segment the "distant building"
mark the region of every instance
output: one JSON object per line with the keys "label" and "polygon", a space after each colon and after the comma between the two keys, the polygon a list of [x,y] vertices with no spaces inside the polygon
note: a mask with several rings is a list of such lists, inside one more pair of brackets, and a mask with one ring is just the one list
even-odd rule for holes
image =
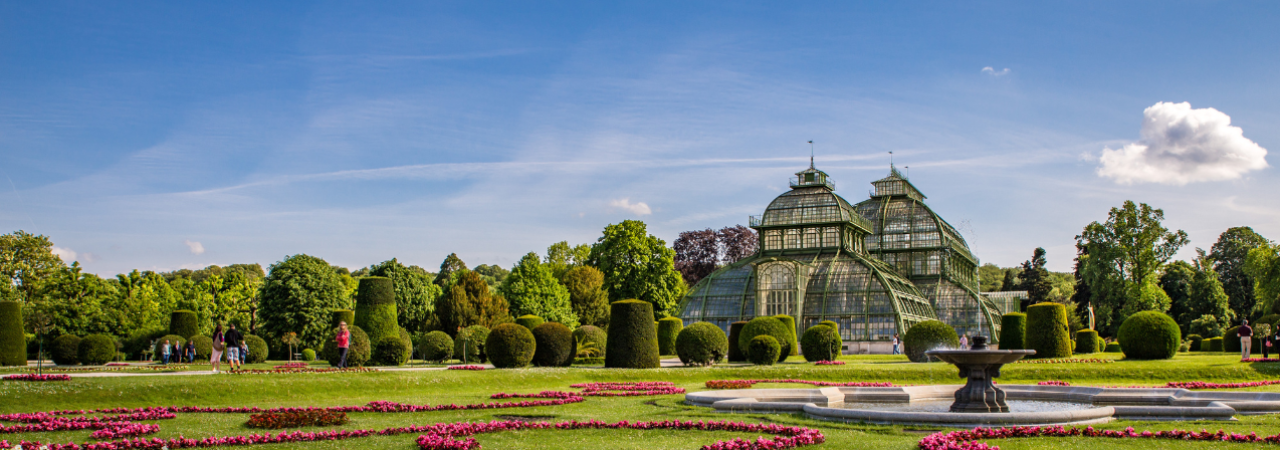
{"label": "distant building", "polygon": [[1029,295],[1028,291],[1001,291],[997,292],[982,292],[981,294],[996,304],[999,309],[1005,313],[1012,312],[1021,312],[1023,303],[1029,302]]}

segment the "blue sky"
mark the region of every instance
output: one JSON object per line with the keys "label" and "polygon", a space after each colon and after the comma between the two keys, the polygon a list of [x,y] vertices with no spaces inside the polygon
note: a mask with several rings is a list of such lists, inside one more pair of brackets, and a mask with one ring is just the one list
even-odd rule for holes
{"label": "blue sky", "polygon": [[940,214],[961,229],[982,261],[1010,267],[1044,246],[1053,270],[1070,270],[1075,234],[1128,198],[1165,209],[1167,226],[1188,231],[1193,246],[1208,247],[1226,227],[1248,225],[1270,238],[1280,238],[1280,181],[1264,152],[1280,148],[1280,6],[1272,2],[1195,2],[1070,2],[694,3],[410,2],[373,7],[346,2],[106,3],[6,2],[0,4],[0,219],[0,233],[21,229],[51,236],[62,255],[99,274],[250,262],[267,264],[305,252],[353,269],[392,258],[434,269],[452,251],[471,264],[510,264],[557,241],[593,242],[606,224],[639,218],[668,243],[683,230],[744,224],[785,188],[789,176],[808,165],[808,140],[815,140],[816,160],[850,202],[866,198],[870,182],[887,174],[890,150]]}

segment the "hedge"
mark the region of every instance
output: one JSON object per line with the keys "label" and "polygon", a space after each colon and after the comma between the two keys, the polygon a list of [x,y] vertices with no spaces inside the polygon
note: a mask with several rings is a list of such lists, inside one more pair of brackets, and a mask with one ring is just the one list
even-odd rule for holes
{"label": "hedge", "polygon": [[[764,316],[762,317],[757,317],[749,321],[743,328],[738,341],[740,348],[747,348],[752,340],[757,336],[764,335],[771,336],[780,344],[779,363],[791,354],[789,336],[793,336],[794,332],[788,329],[785,323],[776,317],[770,316]],[[747,355],[749,361],[750,355],[748,350]]]}
{"label": "hedge", "polygon": [[749,341],[746,347],[747,351],[748,359],[751,363],[758,365],[772,365],[776,363],[781,356],[781,345],[779,341],[772,336],[767,334],[762,334],[756,336]]}
{"label": "hedge", "polygon": [[826,325],[818,324],[806,330],[801,340],[801,345],[805,360],[810,362],[821,361],[835,361],[838,357],[843,343],[835,328]]}
{"label": "hedge", "polygon": [[116,354],[116,344],[114,338],[108,335],[102,334],[95,334],[87,336],[81,340],[78,347],[77,358],[82,364],[89,365],[101,365],[113,360]]}
{"label": "hedge", "polygon": [[489,328],[479,325],[473,325],[459,330],[454,340],[454,344],[453,355],[464,363],[482,363],[487,360],[487,355],[485,352],[485,344],[490,332]]}
{"label": "hedge", "polygon": [[301,353],[303,361],[310,362],[316,360],[316,354],[315,350],[308,348],[303,349]]}
{"label": "hedge", "polygon": [[1033,358],[1063,358],[1072,356],[1072,337],[1069,329],[1066,306],[1062,304],[1050,302],[1044,302],[1028,306],[1027,311],[1027,323],[1025,341],[1027,349],[1031,349],[1037,351]]}
{"label": "hedge", "polygon": [[199,323],[197,314],[193,311],[187,310],[176,310],[171,313],[169,330],[169,334],[181,336],[184,341],[192,336],[199,334]]}
{"label": "hedge", "polygon": [[1195,334],[1189,334],[1186,338],[1189,342],[1189,349],[1192,351],[1201,351],[1201,344],[1203,340],[1202,336]]}
{"label": "hedge", "polygon": [[746,355],[741,349],[739,342],[742,330],[748,322],[744,321],[738,321],[730,324],[728,339],[728,354],[727,358],[729,362],[742,362],[746,361]]}
{"label": "hedge", "polygon": [[1086,330],[1079,330],[1076,334],[1076,338],[1075,353],[1086,354],[1096,353],[1101,350],[1101,340],[1095,330],[1084,329]]}
{"label": "hedge", "polygon": [[1205,339],[1202,343],[1202,348],[1207,342],[1208,346],[1207,351],[1216,352],[1223,352],[1223,337],[1215,337],[1213,338]]}
{"label": "hedge", "polygon": [[349,325],[355,325],[355,314],[353,310],[343,309],[332,311],[331,328],[339,328],[340,323],[344,322]]}
{"label": "hedge", "polygon": [[19,302],[11,301],[0,301],[0,366],[27,366],[27,346],[22,313],[22,307]]}
{"label": "hedge", "polygon": [[418,351],[424,360],[439,363],[452,358],[455,344],[453,339],[446,333],[442,331],[432,331],[421,336],[417,344]]}
{"label": "hedge", "polygon": [[837,334],[839,330],[839,326],[837,322],[829,320],[824,320],[820,322],[819,321],[819,325],[826,325],[831,327],[837,331]]}
{"label": "hedge", "polygon": [[[1230,328],[1226,331],[1223,337],[1223,346],[1225,352],[1234,353],[1242,352],[1242,349],[1240,337],[1235,334],[1239,331],[1239,326]],[[1261,352],[1259,345],[1260,343],[1255,331],[1254,337],[1252,340],[1252,350],[1255,352]]]}
{"label": "hedge", "polygon": [[728,340],[722,329],[715,325],[707,322],[697,322],[681,330],[678,335],[675,342],[676,352],[683,364],[704,366],[719,363],[726,357],[728,350]]}
{"label": "hedge", "polygon": [[[368,335],[359,327],[354,325],[348,325],[350,336],[347,363],[347,367],[360,367],[370,360],[372,349]],[[337,367],[341,356],[334,338],[339,329],[335,327],[330,334],[330,338],[325,342],[321,352],[321,358],[329,362],[331,366]]]}
{"label": "hedge", "polygon": [[519,317],[515,319],[515,323],[519,325],[523,326],[530,330],[546,322],[544,319],[536,315],[528,314]]}
{"label": "hedge", "polygon": [[[797,336],[797,329],[794,317],[788,315],[783,314],[774,316],[781,321],[782,321],[789,331],[787,337],[788,341],[782,344],[788,348],[784,355],[799,355],[799,348]],[[783,358],[785,361],[785,356]]]}
{"label": "hedge", "polygon": [[1122,352],[1121,345],[1115,342],[1107,343],[1104,351],[1107,353],[1118,353]]}
{"label": "hedge", "polygon": [[678,335],[684,327],[683,321],[677,317],[666,317],[659,320],[657,333],[660,355],[677,355],[676,342]]}
{"label": "hedge", "polygon": [[1169,359],[1176,355],[1179,345],[1182,341],[1179,327],[1174,319],[1163,313],[1155,311],[1144,311],[1132,315],[1124,320],[1117,333],[1117,339],[1120,344],[1126,359],[1149,360],[1158,359]]}
{"label": "hedge", "polygon": [[75,335],[65,334],[54,339],[50,351],[50,356],[54,363],[59,366],[64,366],[75,365],[79,363],[78,356],[78,349],[81,339]]}
{"label": "hedge", "polygon": [[531,330],[536,345],[532,361],[535,366],[544,367],[567,367],[572,365],[577,352],[577,348],[573,333],[569,328],[562,324],[554,322],[546,322],[536,327]]}
{"label": "hedge", "polygon": [[407,349],[402,339],[398,336],[386,336],[376,343],[373,348],[372,355],[372,359],[377,365],[386,366],[402,366],[407,362],[404,356]]}
{"label": "hedge", "polygon": [[380,343],[384,337],[399,337],[398,313],[395,301],[394,284],[390,278],[382,277],[361,277],[359,283],[356,298],[355,324],[368,334],[371,342]]}
{"label": "hedge", "polygon": [[1000,349],[1005,350],[1009,350],[1022,349],[1026,348],[1027,315],[1019,312],[1004,314],[1001,319],[1001,330],[998,344]]}
{"label": "hedge", "polygon": [[653,308],[651,303],[642,300],[630,299],[611,303],[610,309],[610,322],[607,332],[605,367],[610,368],[660,368],[660,359],[656,328],[653,324]]}
{"label": "hedge", "polygon": [[191,337],[190,341],[195,345],[195,357],[197,360],[208,361],[211,359],[212,344],[212,340],[210,337],[199,335]]}
{"label": "hedge", "polygon": [[485,348],[491,363],[497,368],[519,368],[529,366],[536,349],[536,342],[533,334],[528,328],[514,323],[506,323],[494,327],[488,335]]}
{"label": "hedge", "polygon": [[247,345],[249,352],[245,362],[250,363],[261,363],[267,360],[269,349],[267,342],[263,339],[255,335],[246,334],[243,339]]}
{"label": "hedge", "polygon": [[607,333],[601,328],[591,325],[584,325],[574,330],[573,335],[575,343],[578,347],[578,352],[583,352],[584,349],[593,349],[593,358],[602,358],[604,354],[607,344]]}
{"label": "hedge", "polygon": [[[156,340],[153,350],[154,359],[158,361],[162,361],[162,346],[167,339],[171,345],[171,362],[176,360],[177,356],[181,354],[181,349],[185,344],[187,339],[177,335],[172,334],[163,336]],[[206,352],[205,360],[209,360],[209,354]],[[199,352],[199,347],[196,351]],[[212,345],[210,340],[210,347]]]}
{"label": "hedge", "polygon": [[924,352],[942,347],[955,348],[959,346],[959,338],[954,328],[943,322],[935,320],[928,320],[911,326],[902,338],[903,350],[911,362],[926,362],[929,358]]}

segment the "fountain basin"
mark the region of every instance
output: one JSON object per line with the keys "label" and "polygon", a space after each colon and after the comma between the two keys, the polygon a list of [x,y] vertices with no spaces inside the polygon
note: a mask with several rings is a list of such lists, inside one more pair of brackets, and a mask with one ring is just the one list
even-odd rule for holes
{"label": "fountain basin", "polygon": [[1003,413],[1010,412],[1010,408],[1006,401],[1006,393],[994,385],[994,379],[1000,376],[1000,369],[1003,365],[1017,361],[1026,356],[1037,354],[1035,350],[991,350],[986,347],[986,337],[976,336],[971,350],[932,350],[924,353],[954,365],[958,368],[960,378],[967,378],[967,384],[954,392],[954,401],[950,408],[950,412],[977,413]]}

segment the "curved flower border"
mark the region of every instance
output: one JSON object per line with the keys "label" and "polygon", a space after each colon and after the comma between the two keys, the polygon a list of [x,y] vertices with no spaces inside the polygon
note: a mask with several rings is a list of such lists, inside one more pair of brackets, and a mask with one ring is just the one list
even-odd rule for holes
{"label": "curved flower border", "polygon": [[68,381],[72,378],[68,375],[62,374],[46,374],[42,375],[32,374],[15,374],[13,375],[8,375],[3,377],[4,380],[15,381],[34,381],[38,382],[49,381]]}
{"label": "curved flower border", "polygon": [[715,389],[740,388],[735,386],[744,386],[742,388],[748,388],[757,383],[788,383],[807,384],[822,387],[894,387],[895,385],[890,382],[834,382],[792,379],[747,379],[745,380],[708,380],[704,385],[708,388]]}
{"label": "curved flower border", "polygon": [[994,446],[978,441],[995,439],[1074,436],[1116,438],[1138,438],[1198,441],[1217,441],[1247,443],[1280,443],[1280,434],[1262,437],[1254,433],[1246,434],[1230,433],[1220,430],[1216,432],[1178,430],[1137,432],[1131,427],[1121,431],[1111,430],[1097,430],[1090,426],[1085,428],[1053,426],[1049,427],[1038,427],[980,428],[964,431],[940,432],[925,437],[917,444],[920,450],[998,450],[999,446]]}

